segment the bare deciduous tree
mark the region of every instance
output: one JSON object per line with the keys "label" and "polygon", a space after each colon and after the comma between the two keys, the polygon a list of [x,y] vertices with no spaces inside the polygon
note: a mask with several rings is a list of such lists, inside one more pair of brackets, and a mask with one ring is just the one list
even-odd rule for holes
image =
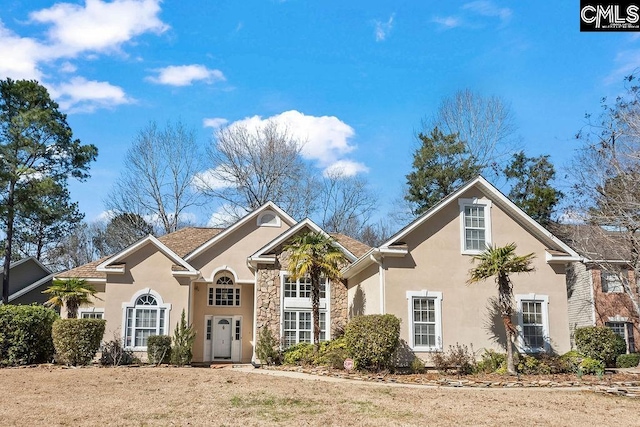
{"label": "bare deciduous tree", "polygon": [[198,175],[195,181],[197,186],[207,195],[219,199],[227,206],[228,213],[232,218],[257,208],[268,201],[273,201],[294,217],[299,219],[308,216],[315,209],[314,197],[317,183],[301,156],[302,142],[291,135],[288,130],[271,121],[262,126],[252,129],[240,124],[236,124],[217,130],[208,151],[212,169]]}
{"label": "bare deciduous tree", "polygon": [[130,213],[139,215],[150,222],[159,224],[162,233],[168,233],[178,230],[187,208],[198,204],[200,193],[193,190],[193,180],[201,165],[201,157],[193,129],[187,129],[183,123],[179,122],[174,125],[168,123],[164,129],[159,129],[155,122],[151,123],[138,133],[127,153],[124,162],[124,169],[105,204],[107,208],[117,213]]}
{"label": "bare deciduous tree", "polygon": [[469,152],[473,157],[474,163],[486,172],[492,171],[497,174],[500,164],[508,158],[517,148],[516,126],[512,110],[507,102],[496,96],[486,97],[477,92],[465,89],[457,92],[451,97],[443,99],[437,112],[429,123],[425,123],[425,131],[438,127],[445,134],[456,134],[459,140],[465,143]]}

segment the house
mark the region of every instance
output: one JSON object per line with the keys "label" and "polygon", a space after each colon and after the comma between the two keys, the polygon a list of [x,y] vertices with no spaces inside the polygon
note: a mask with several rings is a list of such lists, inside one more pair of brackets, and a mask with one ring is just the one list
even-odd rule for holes
{"label": "house", "polygon": [[517,307],[517,319],[513,319],[518,329],[518,349],[522,352],[550,351],[564,353],[570,349],[566,284],[567,265],[581,259],[576,252],[531,218],[481,176],[466,184],[399,231],[380,246],[372,249],[342,271],[348,285],[349,311],[351,315],[389,313],[401,318],[401,337],[413,353],[427,360],[432,352],[443,351],[458,343],[479,350],[484,348],[502,350],[506,339],[502,322],[491,302],[498,294],[493,280],[467,286],[472,259],[488,245],[502,246],[512,242],[517,243],[517,255],[534,254],[534,273],[511,275]]}
{"label": "house", "polygon": [[[196,332],[193,350],[193,362],[229,361],[248,362],[255,359],[255,344],[260,328],[267,327],[286,345],[310,341],[312,328],[309,281],[304,279],[295,281],[287,274],[282,249],[291,237],[305,231],[324,232],[309,219],[297,222],[270,201],[226,229],[188,227],[158,238],[148,236],[119,253],[57,275],[60,279],[77,277],[95,285],[98,292],[93,306],[80,308],[79,317],[107,319],[105,338],[122,337],[125,347],[144,353],[149,335],[172,334],[183,309]],[[323,285],[320,317],[323,339],[331,339],[333,331],[344,326],[347,320],[346,285],[340,281]],[[332,236],[350,263],[368,251],[369,247],[340,234]]]}
{"label": "house", "polygon": [[[487,245],[517,242],[519,254],[535,253],[535,272],[512,277],[518,307],[519,349],[526,352],[553,351],[562,353],[570,349],[566,284],[566,266],[580,259],[577,253],[529,217],[481,176],[461,188],[397,233],[379,247],[373,248],[342,234],[331,234],[347,261],[342,269],[343,280],[323,284],[320,297],[321,340],[330,339],[344,327],[350,317],[362,314],[391,313],[402,319],[401,335],[409,351],[427,359],[432,352],[445,350],[456,343],[472,345],[475,350],[500,347],[505,339],[501,320],[492,308],[491,299],[498,295],[493,281],[470,286],[466,284],[473,255],[479,254]],[[145,352],[148,335],[171,334],[184,309],[195,330],[194,362],[229,361],[248,362],[254,360],[256,340],[262,328],[269,328],[284,347],[312,340],[312,319],[309,279],[293,280],[287,271],[287,254],[283,248],[295,235],[306,231],[325,232],[309,219],[297,222],[270,201],[226,229],[189,227],[158,238],[148,236],[117,254],[57,275],[61,278],[78,277],[96,285],[98,298],[92,307],[80,307],[79,316],[107,319],[106,338],[121,337],[126,347],[136,351]]]}
{"label": "house", "polygon": [[572,265],[568,276],[567,287],[570,331],[574,332],[577,327],[594,326],[608,326],[625,340],[628,354],[637,351],[636,342],[640,341],[640,320],[638,304],[638,281],[629,261],[632,257],[628,250],[628,245],[623,241],[624,237],[618,233],[605,231],[589,225],[577,224],[563,227],[559,233],[582,257],[580,262]]}
{"label": "house", "polygon": [[[9,287],[8,303],[13,304],[33,304],[31,303],[43,304],[49,298],[41,292],[46,289],[51,285],[54,274],[38,260],[34,257],[27,257],[10,264]],[[3,273],[0,271],[0,282],[3,278]]]}

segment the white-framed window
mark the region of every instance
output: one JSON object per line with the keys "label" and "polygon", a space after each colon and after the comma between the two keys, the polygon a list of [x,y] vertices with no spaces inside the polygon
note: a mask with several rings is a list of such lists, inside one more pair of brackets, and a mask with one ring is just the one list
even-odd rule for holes
{"label": "white-framed window", "polygon": [[281,227],[281,222],[280,217],[274,212],[270,210],[266,210],[259,215],[257,219],[257,225],[263,227]]}
{"label": "white-framed window", "polygon": [[491,235],[491,200],[473,198],[475,199],[459,199],[460,215],[461,247],[461,253],[466,254],[478,254],[485,250],[486,247],[491,245],[492,238]]}
{"label": "white-framed window", "polygon": [[[286,348],[299,343],[313,343],[313,315],[311,311],[298,311],[286,310],[283,314],[283,347]],[[321,311],[319,314],[320,334],[319,339],[321,342],[326,340],[326,318],[327,316],[325,311]]]}
{"label": "white-framed window", "polygon": [[624,339],[626,344],[627,349],[627,353],[635,353],[635,341],[634,336],[633,325],[631,322],[623,321],[609,321],[604,324],[611,329],[618,335]]}
{"label": "white-framed window", "polygon": [[525,294],[521,295],[516,295],[517,306],[518,310],[518,344],[522,352],[531,353],[549,351],[549,332],[548,309],[548,296],[544,295],[530,294]]}
{"label": "white-framed window", "polygon": [[408,303],[409,333],[409,345],[415,351],[437,351],[442,350],[443,346],[442,339],[442,293],[423,290],[421,291],[408,291],[406,295]]}
{"label": "white-framed window", "polygon": [[[295,280],[290,275],[285,275],[283,280],[284,286],[284,298],[311,298],[312,285],[310,277],[305,277]],[[320,278],[320,299],[326,299],[326,278]]]}
{"label": "white-framed window", "polygon": [[147,288],[135,294],[130,303],[123,303],[123,321],[124,343],[125,347],[136,350],[146,350],[148,337],[152,335],[164,335],[168,333],[169,315],[171,304],[165,304],[158,293]]}
{"label": "white-framed window", "polygon": [[625,272],[619,273],[607,271],[601,271],[601,282],[602,292],[607,293],[624,293],[624,288],[623,283],[621,279],[621,275]]}
{"label": "white-framed window", "polygon": [[101,308],[90,307],[86,308],[80,308],[78,311],[78,318],[87,319],[104,319],[104,308]]}
{"label": "white-framed window", "polygon": [[221,276],[216,280],[216,284],[214,286],[210,286],[208,290],[208,306],[235,306],[237,307],[241,305],[241,289],[239,286],[235,286],[232,278],[228,276]]}

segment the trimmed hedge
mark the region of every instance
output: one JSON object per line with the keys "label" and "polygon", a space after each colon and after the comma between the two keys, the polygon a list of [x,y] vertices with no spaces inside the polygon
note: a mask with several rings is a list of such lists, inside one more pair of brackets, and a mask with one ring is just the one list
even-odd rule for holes
{"label": "trimmed hedge", "polygon": [[167,335],[152,335],[148,337],[147,346],[147,352],[148,362],[151,364],[166,364],[170,363],[171,357],[171,348],[172,338]]}
{"label": "trimmed hedge", "polygon": [[621,368],[633,368],[637,367],[640,362],[640,353],[632,353],[628,354],[622,354],[617,357],[616,362],[616,367]]}
{"label": "trimmed hedge", "polygon": [[58,317],[57,313],[51,309],[36,305],[1,305],[0,310],[0,366],[10,366],[49,362],[53,359],[54,349],[51,333],[53,323]]}
{"label": "trimmed hedge", "polygon": [[374,370],[379,371],[383,369],[391,368],[392,359],[394,354],[400,343],[399,337],[400,333],[400,319],[393,315],[389,314],[383,315],[364,315],[353,318],[347,325],[345,331],[345,338],[347,351],[353,358],[356,369]]}
{"label": "trimmed hedge", "polygon": [[577,328],[575,332],[575,341],[578,352],[587,357],[601,361],[607,366],[615,366],[616,359],[618,355],[625,353],[626,349],[626,344],[624,340],[609,328],[605,326],[597,326],[593,327],[587,327]]}
{"label": "trimmed hedge", "polygon": [[58,361],[73,366],[90,364],[99,348],[104,334],[106,321],[101,319],[58,319],[53,323],[52,332],[53,341]]}

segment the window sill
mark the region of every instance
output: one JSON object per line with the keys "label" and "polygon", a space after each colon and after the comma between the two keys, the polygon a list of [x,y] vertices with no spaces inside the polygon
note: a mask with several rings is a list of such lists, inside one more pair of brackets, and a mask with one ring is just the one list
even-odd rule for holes
{"label": "window sill", "polygon": [[411,349],[415,352],[423,352],[436,353],[444,351],[441,349],[443,348],[433,347],[427,347],[415,346]]}

